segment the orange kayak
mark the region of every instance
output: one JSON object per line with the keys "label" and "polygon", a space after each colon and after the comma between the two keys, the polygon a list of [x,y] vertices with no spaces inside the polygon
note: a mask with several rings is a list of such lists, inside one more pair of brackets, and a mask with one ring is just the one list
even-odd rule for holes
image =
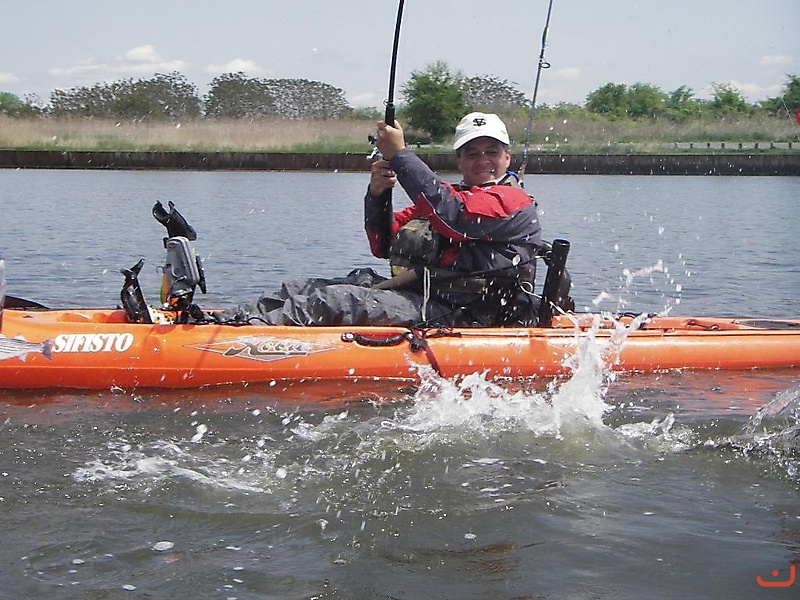
{"label": "orange kayak", "polygon": [[387,379],[416,380],[419,366],[431,367],[447,378],[481,371],[494,378],[551,376],[569,372],[569,359],[590,343],[599,344],[608,368],[619,371],[656,371],[676,369],[760,369],[800,367],[800,319],[772,320],[689,317],[604,317],[588,314],[554,316],[551,327],[421,330],[387,327],[293,327],[254,325],[194,324],[142,324],[129,322],[124,310],[30,310],[8,309],[4,313],[0,343],[0,389],[65,388],[82,389],[193,388],[205,386],[296,381]]}

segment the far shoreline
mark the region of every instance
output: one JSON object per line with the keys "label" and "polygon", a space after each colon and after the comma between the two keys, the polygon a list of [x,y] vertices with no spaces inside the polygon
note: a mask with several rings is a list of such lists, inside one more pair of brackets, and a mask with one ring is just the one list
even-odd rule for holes
{"label": "far shoreline", "polygon": [[[365,153],[261,152],[131,151],[20,150],[0,150],[0,168],[15,169],[70,169],[222,171],[368,172],[370,166]],[[712,152],[666,154],[575,154],[535,153],[529,154],[525,172],[529,174],[648,175],[789,176],[800,176],[800,152]],[[448,153],[430,154],[424,153],[419,155],[433,170],[444,172],[456,171],[453,155]],[[521,157],[515,156],[511,165],[519,165]]]}

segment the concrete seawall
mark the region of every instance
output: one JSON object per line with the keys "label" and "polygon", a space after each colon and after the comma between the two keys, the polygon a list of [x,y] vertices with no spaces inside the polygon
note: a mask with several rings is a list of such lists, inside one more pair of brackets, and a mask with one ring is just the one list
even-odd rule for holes
{"label": "concrete seawall", "polygon": [[[257,152],[113,152],[25,150],[0,150],[0,168],[97,169],[199,170],[330,171],[367,172],[369,167],[365,154],[281,153]],[[661,155],[640,154],[634,155],[575,155],[535,154],[528,157],[527,173],[556,174],[633,175],[689,175],[800,176],[800,152],[780,153],[704,153]],[[421,158],[435,170],[445,172],[457,170],[452,154],[420,154]],[[519,164],[519,157],[515,157],[514,165]]]}

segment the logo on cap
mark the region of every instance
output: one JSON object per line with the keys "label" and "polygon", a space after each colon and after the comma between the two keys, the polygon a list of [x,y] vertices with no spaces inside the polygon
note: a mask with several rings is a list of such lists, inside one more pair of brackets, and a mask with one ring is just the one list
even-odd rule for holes
{"label": "logo on cap", "polygon": [[481,126],[486,125],[486,119],[482,117],[478,117],[473,119],[473,125],[477,127]]}

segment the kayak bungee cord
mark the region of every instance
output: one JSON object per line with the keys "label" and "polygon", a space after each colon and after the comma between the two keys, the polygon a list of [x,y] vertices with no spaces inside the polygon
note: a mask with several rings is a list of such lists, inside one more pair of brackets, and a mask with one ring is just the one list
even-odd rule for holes
{"label": "kayak bungee cord", "polygon": [[530,139],[532,132],[533,121],[536,102],[542,69],[550,68],[550,63],[545,60],[545,54],[548,42],[550,17],[552,12],[553,0],[549,0],[548,10],[542,36],[540,52],[536,77],[531,101],[529,118],[526,129],[526,135],[521,166],[519,170],[519,179],[521,184],[524,177],[524,173],[527,165],[529,151]]}

